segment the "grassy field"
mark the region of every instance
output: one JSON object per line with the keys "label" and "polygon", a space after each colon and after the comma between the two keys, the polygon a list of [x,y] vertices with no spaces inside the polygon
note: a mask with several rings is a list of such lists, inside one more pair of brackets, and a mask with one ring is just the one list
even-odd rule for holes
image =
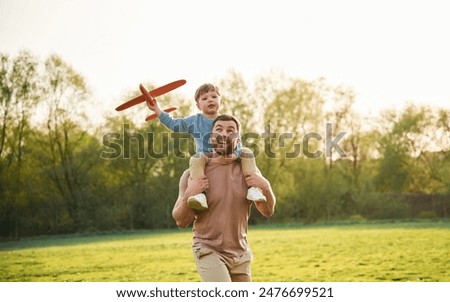
{"label": "grassy field", "polygon": [[[324,226],[294,226],[250,227],[249,240],[255,256],[252,268],[254,281],[444,281],[450,281],[450,222],[416,222],[414,223],[394,223]],[[24,239],[19,241],[0,243],[0,260],[1,266],[0,281],[200,281],[193,260],[191,250],[191,231],[172,230],[168,231],[81,236],[61,236]]]}

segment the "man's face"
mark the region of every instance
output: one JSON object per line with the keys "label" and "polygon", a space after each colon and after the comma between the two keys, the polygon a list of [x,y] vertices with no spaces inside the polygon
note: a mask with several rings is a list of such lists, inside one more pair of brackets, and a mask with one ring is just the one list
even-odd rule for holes
{"label": "man's face", "polygon": [[214,151],[221,155],[228,155],[232,154],[237,145],[239,140],[238,136],[237,126],[234,121],[217,121],[213,127],[211,135],[211,143]]}

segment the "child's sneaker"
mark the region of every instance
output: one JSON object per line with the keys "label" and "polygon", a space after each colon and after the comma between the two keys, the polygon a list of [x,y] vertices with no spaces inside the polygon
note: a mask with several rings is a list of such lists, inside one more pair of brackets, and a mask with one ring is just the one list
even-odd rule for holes
{"label": "child's sneaker", "polygon": [[248,200],[256,202],[266,202],[266,198],[262,193],[260,189],[255,187],[251,187],[248,189],[247,198]]}
{"label": "child's sneaker", "polygon": [[207,200],[205,194],[201,193],[193,196],[190,196],[187,201],[189,207],[196,210],[201,211],[208,209]]}

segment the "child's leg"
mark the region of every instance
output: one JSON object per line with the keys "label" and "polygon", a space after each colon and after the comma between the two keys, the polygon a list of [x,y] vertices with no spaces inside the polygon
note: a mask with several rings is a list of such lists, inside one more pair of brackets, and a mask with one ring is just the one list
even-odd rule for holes
{"label": "child's leg", "polygon": [[243,173],[245,176],[250,175],[258,171],[255,160],[254,155],[251,149],[244,147],[242,147],[240,156]]}
{"label": "child's leg", "polygon": [[[204,155],[200,154],[196,154],[190,158],[189,166],[190,174],[191,179],[197,179],[204,176],[204,172],[206,163],[206,159]],[[188,205],[192,208],[197,210],[202,211],[208,208],[206,197],[206,194],[201,193],[194,196],[190,196],[187,201]]]}
{"label": "child's leg", "polygon": [[[255,160],[254,155],[251,149],[244,147],[242,147],[240,156],[242,168],[244,176],[250,175],[254,173],[261,174],[259,170],[257,169]],[[247,199],[254,201],[263,202],[267,201],[265,197],[259,189],[255,187],[252,187],[248,189]]]}
{"label": "child's leg", "polygon": [[201,154],[196,154],[190,158],[189,167],[191,179],[197,179],[205,175],[204,174],[204,173],[206,161],[205,157]]}

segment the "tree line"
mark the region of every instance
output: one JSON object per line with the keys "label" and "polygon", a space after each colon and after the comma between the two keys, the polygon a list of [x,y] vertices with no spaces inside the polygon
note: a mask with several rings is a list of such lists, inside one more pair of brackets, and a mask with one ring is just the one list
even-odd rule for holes
{"label": "tree line", "polygon": [[[120,114],[113,112],[101,115],[101,123],[88,116],[99,104],[82,75],[55,53],[42,60],[25,50],[14,56],[0,53],[0,123],[0,236],[16,238],[33,235],[129,229],[155,229],[176,227],[170,213],[177,197],[179,177],[188,166],[188,159],[194,152],[193,140],[187,135],[171,133],[157,121],[143,123],[147,110],[137,106]],[[232,70],[217,82],[222,94],[222,112],[236,116],[242,124],[242,143],[255,151],[258,168],[270,180],[278,200],[276,213],[270,220],[278,223],[348,220],[448,217],[450,202],[450,109],[410,104],[399,110],[390,109],[373,118],[363,117],[354,110],[355,93],[348,87],[329,85],[325,79],[307,81],[275,72],[261,76],[252,83],[246,82],[238,71]],[[184,116],[195,112],[193,97],[185,97],[174,92],[157,100],[178,105],[176,116]],[[138,89],[124,92],[123,99],[117,100],[118,104],[138,94]],[[251,223],[264,223],[266,219],[254,213]]]}

